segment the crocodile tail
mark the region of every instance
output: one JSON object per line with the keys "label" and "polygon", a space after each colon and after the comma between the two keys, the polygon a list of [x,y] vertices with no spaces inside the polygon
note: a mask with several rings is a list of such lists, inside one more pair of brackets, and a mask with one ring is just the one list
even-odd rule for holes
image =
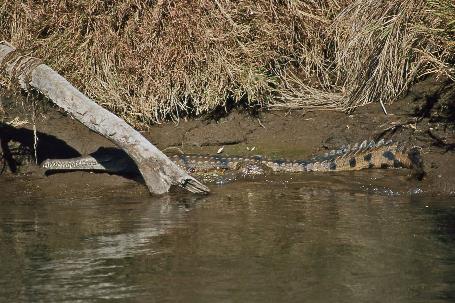
{"label": "crocodile tail", "polygon": [[315,161],[307,165],[307,170],[316,171],[348,171],[359,170],[369,168],[396,168],[400,167],[412,169],[417,172],[422,173],[423,171],[422,160],[418,148],[413,148],[407,151],[404,147],[390,141],[386,142],[382,140],[376,143],[372,140],[369,144],[366,140],[360,144],[356,144],[353,148],[347,147],[328,154],[321,158],[315,158]]}

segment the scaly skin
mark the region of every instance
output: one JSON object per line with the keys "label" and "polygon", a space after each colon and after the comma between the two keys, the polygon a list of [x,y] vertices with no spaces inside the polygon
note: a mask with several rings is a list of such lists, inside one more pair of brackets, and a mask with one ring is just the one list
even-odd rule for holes
{"label": "scaly skin", "polygon": [[[232,177],[258,175],[270,172],[287,172],[291,173],[316,171],[320,172],[331,171],[350,171],[371,168],[381,168],[398,167],[411,168],[422,174],[422,163],[418,149],[414,148],[407,150],[392,142],[385,142],[381,140],[377,143],[364,141],[361,145],[348,146],[308,160],[271,160],[259,156],[249,157],[226,157],[219,155],[212,156],[190,155],[176,155],[169,158],[178,165],[192,175],[201,176],[221,176],[228,175]],[[101,148],[90,156],[68,159],[57,159],[47,160],[42,163],[42,167],[48,170],[83,170],[104,171],[122,173],[131,173],[138,172],[136,164],[121,150],[117,149]]]}

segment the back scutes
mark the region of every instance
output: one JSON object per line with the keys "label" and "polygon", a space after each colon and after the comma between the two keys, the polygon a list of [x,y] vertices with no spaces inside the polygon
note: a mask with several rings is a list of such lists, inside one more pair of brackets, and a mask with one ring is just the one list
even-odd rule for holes
{"label": "back scutes", "polygon": [[366,140],[359,144],[357,143],[352,146],[343,146],[339,149],[331,151],[322,155],[314,157],[308,161],[302,160],[293,161],[283,160],[262,161],[264,165],[271,168],[273,171],[292,172],[296,172],[317,171],[321,172],[328,171],[348,171],[359,170],[369,168],[396,168],[400,167],[413,169],[419,174],[423,174],[423,165],[419,150],[416,146],[408,150],[402,145],[389,141],[381,140],[377,142],[373,141],[368,142]]}

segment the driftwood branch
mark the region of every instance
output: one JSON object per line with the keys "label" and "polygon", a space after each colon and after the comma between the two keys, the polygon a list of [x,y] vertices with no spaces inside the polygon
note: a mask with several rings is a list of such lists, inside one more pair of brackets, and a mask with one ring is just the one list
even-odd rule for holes
{"label": "driftwood branch", "polygon": [[192,192],[201,193],[209,192],[208,188],[182,170],[137,131],[120,118],[97,104],[74,87],[64,78],[51,68],[32,57],[19,55],[14,47],[5,42],[0,42],[0,72],[4,71],[14,80],[18,80],[22,88],[27,90],[31,87],[40,92],[65,111],[90,129],[105,137],[122,149],[135,161],[151,193],[160,194],[167,192],[171,185],[178,185]]}

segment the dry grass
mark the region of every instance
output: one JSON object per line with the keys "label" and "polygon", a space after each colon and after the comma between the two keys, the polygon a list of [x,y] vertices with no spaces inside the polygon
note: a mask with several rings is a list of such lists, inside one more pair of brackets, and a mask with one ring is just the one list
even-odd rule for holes
{"label": "dry grass", "polygon": [[[426,74],[445,75],[451,77],[455,76],[453,61],[454,48],[453,41],[454,36],[453,25],[449,20],[454,20],[455,7],[451,0],[429,1],[409,0],[393,1],[357,0],[351,2],[336,15],[325,30],[325,39],[322,43],[326,45],[325,58],[303,77],[290,73],[282,77],[288,90],[281,94],[281,102],[271,105],[281,107],[318,107],[348,110],[369,103],[377,101],[385,103],[391,102],[408,89],[409,85]],[[306,80],[312,76],[318,79],[316,85]],[[323,58],[322,54],[316,58]]]}
{"label": "dry grass", "polygon": [[177,119],[183,114],[199,114],[225,106],[227,100],[276,108],[312,107],[345,110],[374,101],[391,102],[415,80],[428,73],[454,75],[452,60],[454,45],[453,2],[449,0],[416,0],[386,1],[362,0],[284,0],[218,0],[182,1],[160,0],[152,1],[130,0],[33,1],[3,0],[0,4],[0,38],[29,51],[56,69],[83,91],[136,126],[142,126],[169,118]]}

